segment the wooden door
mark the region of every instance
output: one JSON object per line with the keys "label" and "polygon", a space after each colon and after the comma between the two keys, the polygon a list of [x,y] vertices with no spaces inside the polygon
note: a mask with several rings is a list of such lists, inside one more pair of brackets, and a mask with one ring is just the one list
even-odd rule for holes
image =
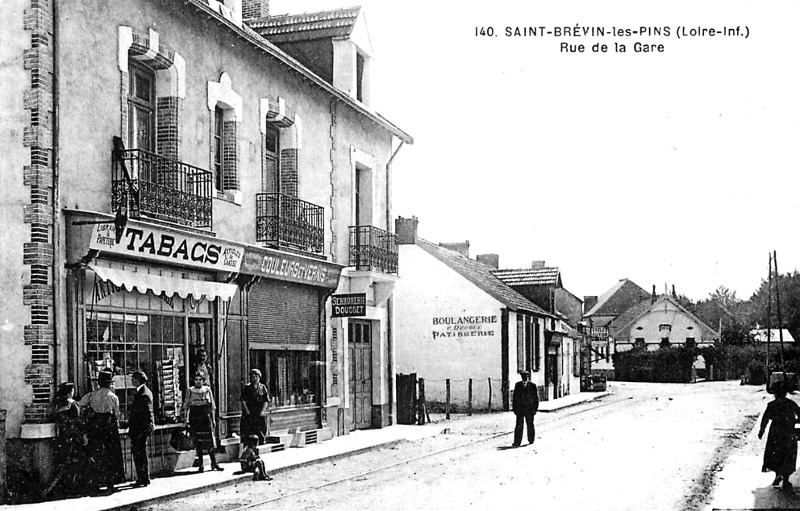
{"label": "wooden door", "polygon": [[350,391],[353,429],[366,429],[371,427],[372,391],[371,353],[372,349],[371,343],[372,331],[370,321],[350,320],[348,326],[349,337],[350,377],[349,385]]}

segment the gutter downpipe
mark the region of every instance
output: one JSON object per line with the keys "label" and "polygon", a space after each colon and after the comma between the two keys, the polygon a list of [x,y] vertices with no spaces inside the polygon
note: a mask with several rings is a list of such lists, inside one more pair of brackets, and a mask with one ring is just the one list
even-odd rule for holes
{"label": "gutter downpipe", "polygon": [[[53,320],[53,388],[57,385],[61,373],[59,366],[60,361],[59,352],[60,347],[59,336],[59,326],[61,322],[61,310],[60,299],[63,289],[61,278],[63,266],[61,255],[61,239],[59,169],[59,128],[60,124],[59,91],[59,68],[60,40],[58,36],[59,32],[59,0],[54,0],[52,5],[53,23],[53,160],[53,247],[54,254],[53,267],[53,295],[54,299]],[[66,302],[62,305],[66,308]]]}
{"label": "gutter downpipe", "polygon": [[[393,298],[390,296],[387,301],[387,357],[389,377],[388,378],[388,389],[391,406],[390,407],[389,425],[395,424],[396,408],[396,400],[394,378],[395,380],[394,355],[395,346],[393,340]],[[386,228],[387,232],[393,232],[392,226],[390,201],[392,196],[391,179],[391,166],[393,161],[405,143],[402,139],[400,144],[389,159],[386,165]]]}

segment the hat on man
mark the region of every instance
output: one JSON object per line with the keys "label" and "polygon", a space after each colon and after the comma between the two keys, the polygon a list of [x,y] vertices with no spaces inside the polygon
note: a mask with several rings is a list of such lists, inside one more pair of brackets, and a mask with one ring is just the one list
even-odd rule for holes
{"label": "hat on man", "polygon": [[70,382],[63,382],[59,384],[56,394],[56,397],[65,398],[69,395],[71,391],[73,391],[75,387],[74,383]]}
{"label": "hat on man", "polygon": [[98,383],[102,385],[103,384],[111,383],[113,380],[113,373],[110,369],[106,368],[101,370],[98,375]]}
{"label": "hat on man", "polygon": [[523,370],[519,371],[520,376],[530,376],[530,371],[526,370]]}
{"label": "hat on man", "polygon": [[149,380],[148,379],[145,373],[139,370],[132,372],[132,377],[138,379],[140,383],[145,383]]}
{"label": "hat on man", "polygon": [[255,374],[259,376],[260,379],[262,376],[262,374],[260,370],[256,368],[254,368],[250,370],[250,374]]}

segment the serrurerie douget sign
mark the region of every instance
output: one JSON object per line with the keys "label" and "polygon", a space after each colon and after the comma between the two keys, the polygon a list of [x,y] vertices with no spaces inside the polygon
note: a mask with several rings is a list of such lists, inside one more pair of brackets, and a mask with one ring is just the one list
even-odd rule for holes
{"label": "serrurerie douget sign", "polygon": [[353,294],[331,295],[332,313],[332,317],[357,317],[366,315],[366,293],[355,293]]}

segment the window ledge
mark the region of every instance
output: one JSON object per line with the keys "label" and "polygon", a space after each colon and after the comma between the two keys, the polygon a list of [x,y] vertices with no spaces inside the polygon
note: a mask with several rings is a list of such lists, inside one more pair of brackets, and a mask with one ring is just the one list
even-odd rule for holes
{"label": "window ledge", "polygon": [[242,198],[243,194],[241,190],[228,190],[222,191],[216,190],[216,199],[221,200],[228,202],[241,206],[243,202]]}

